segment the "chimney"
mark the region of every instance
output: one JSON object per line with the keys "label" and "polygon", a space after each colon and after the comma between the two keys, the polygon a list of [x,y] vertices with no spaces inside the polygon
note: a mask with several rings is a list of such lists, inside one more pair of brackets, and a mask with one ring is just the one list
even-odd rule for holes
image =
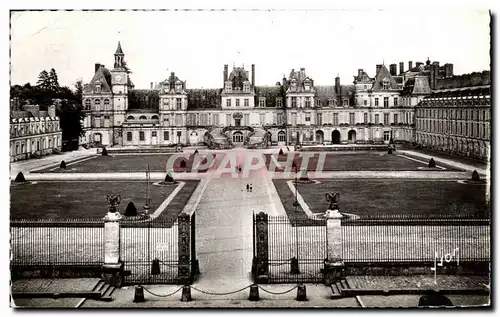
{"label": "chimney", "polygon": [[396,76],[397,74],[397,65],[395,64],[390,64],[390,73],[392,76]]}
{"label": "chimney", "polygon": [[99,63],[95,63],[95,74],[97,72],[101,65]]}
{"label": "chimney", "polygon": [[358,69],[358,77],[359,79],[362,75],[363,69]]}
{"label": "chimney", "polygon": [[408,68],[409,72],[413,67],[412,61],[409,61],[408,64],[409,70]]}
{"label": "chimney", "polygon": [[224,82],[223,83],[223,88],[225,85],[226,80],[227,82],[228,76],[228,66],[226,63],[224,66],[223,78]]}
{"label": "chimney", "polygon": [[401,62],[399,63],[400,73],[400,74],[404,73],[404,64],[405,63]]}
{"label": "chimney", "polygon": [[376,67],[376,74],[377,76],[379,72],[382,67],[382,65],[381,64],[377,64]]}
{"label": "chimney", "polygon": [[340,88],[340,78],[337,76],[335,79],[335,91],[338,96],[340,96],[341,93]]}
{"label": "chimney", "polygon": [[452,77],[453,75],[453,64],[449,63],[447,63],[444,65],[445,73],[445,77]]}
{"label": "chimney", "polygon": [[252,75],[251,76],[251,80],[252,86],[255,86],[255,66],[253,63],[251,66]]}

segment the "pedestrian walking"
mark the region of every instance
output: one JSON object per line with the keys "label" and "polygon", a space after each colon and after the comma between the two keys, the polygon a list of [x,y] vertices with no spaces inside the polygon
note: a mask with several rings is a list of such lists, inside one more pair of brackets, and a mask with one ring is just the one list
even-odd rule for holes
{"label": "pedestrian walking", "polygon": [[247,192],[249,192],[249,185],[247,182],[246,187]]}
{"label": "pedestrian walking", "polygon": [[251,193],[253,188],[252,185],[252,184],[250,184],[249,189]]}

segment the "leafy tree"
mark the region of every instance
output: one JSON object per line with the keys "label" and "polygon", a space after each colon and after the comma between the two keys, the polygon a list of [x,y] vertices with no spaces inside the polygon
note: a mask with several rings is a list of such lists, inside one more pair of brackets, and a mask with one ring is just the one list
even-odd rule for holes
{"label": "leafy tree", "polygon": [[56,72],[54,68],[52,68],[48,76],[49,89],[55,92],[59,89],[58,77]]}
{"label": "leafy tree", "polygon": [[82,137],[84,133],[83,128],[82,121],[86,115],[82,111],[82,107],[74,103],[69,102],[66,100],[62,100],[60,109],[57,114],[60,119],[60,125],[62,132],[62,138],[63,142],[67,144],[66,148],[63,150],[74,150],[78,148],[78,140],[81,135]]}
{"label": "leafy tree", "polygon": [[75,90],[75,95],[74,93],[77,102],[80,104],[81,104],[82,100],[83,87],[83,83],[82,80],[77,80],[74,86],[76,91]]}
{"label": "leafy tree", "polygon": [[39,74],[37,82],[37,86],[43,90],[49,90],[50,88],[50,78],[49,73],[45,70],[44,70]]}

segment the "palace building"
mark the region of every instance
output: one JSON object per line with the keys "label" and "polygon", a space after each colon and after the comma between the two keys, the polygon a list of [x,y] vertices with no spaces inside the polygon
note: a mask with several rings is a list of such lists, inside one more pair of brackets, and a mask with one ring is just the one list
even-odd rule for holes
{"label": "palace building", "polygon": [[375,76],[371,77],[361,68],[354,77],[353,85],[341,85],[339,76],[335,78],[332,85],[317,85],[304,68],[292,69],[289,74],[273,85],[259,87],[255,82],[255,65],[251,65],[250,73],[243,67],[234,67],[230,72],[228,65],[224,65],[222,82],[219,89],[188,89],[185,81],[173,72],[163,81],[147,90],[134,89],[121,45],[118,42],[113,69],[107,69],[104,65],[96,64],[94,78],[84,87],[82,103],[87,115],[84,121],[85,135],[80,142],[97,146],[143,146],[148,147],[182,145],[207,145],[211,148],[230,148],[236,146],[252,148],[262,148],[270,145],[303,144],[388,143],[391,138],[396,142],[419,142],[421,133],[415,127],[415,109],[425,98],[430,97],[438,82],[453,77],[453,64],[440,65],[436,62],[416,63],[415,68],[410,61],[408,71],[404,71],[404,63],[399,63],[399,73],[396,64],[386,65],[376,65]]}

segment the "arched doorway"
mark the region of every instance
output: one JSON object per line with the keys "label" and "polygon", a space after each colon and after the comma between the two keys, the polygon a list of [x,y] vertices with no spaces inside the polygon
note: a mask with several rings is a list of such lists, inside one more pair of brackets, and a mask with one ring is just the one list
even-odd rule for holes
{"label": "arched doorway", "polygon": [[318,143],[323,144],[324,140],[324,134],[322,130],[318,130],[317,132],[316,130],[316,143]]}
{"label": "arched doorway", "polygon": [[284,131],[280,131],[277,136],[278,138],[278,142],[286,142],[286,135]]}
{"label": "arched doorway", "polygon": [[243,135],[241,132],[237,131],[233,133],[232,140],[233,143],[243,143],[244,140]]}
{"label": "arched doorway", "polygon": [[341,138],[340,132],[338,130],[334,130],[333,132],[332,130],[332,143],[335,144],[340,144]]}
{"label": "arched doorway", "polygon": [[349,143],[355,143],[356,139],[356,131],[354,130],[350,130],[348,133],[348,139]]}
{"label": "arched doorway", "polygon": [[102,143],[102,135],[99,133],[95,133],[94,136],[94,142],[95,146],[100,146]]}

